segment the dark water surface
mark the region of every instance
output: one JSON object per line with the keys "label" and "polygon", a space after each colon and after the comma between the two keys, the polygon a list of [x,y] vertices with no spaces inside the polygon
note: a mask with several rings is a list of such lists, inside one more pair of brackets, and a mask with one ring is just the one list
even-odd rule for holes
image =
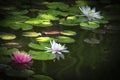
{"label": "dark water surface", "polygon": [[[55,25],[54,27],[46,28],[34,28],[32,31],[40,32],[44,30],[48,30],[50,29],[63,31],[62,30],[68,30],[76,31],[77,35],[72,37],[73,39],[74,37],[75,41],[74,43],[66,44],[70,53],[65,53],[65,59],[58,60],[54,61],[50,60],[51,61],[34,61],[32,69],[34,70],[36,74],[46,75],[51,77],[55,80],[118,80],[120,79],[119,75],[120,71],[120,39],[120,30],[108,30],[112,32],[110,32],[103,34],[99,34],[91,32],[93,31],[88,30],[84,30],[79,27],[81,26],[75,26],[73,27],[69,26]],[[0,27],[0,33],[3,32],[9,32],[14,34],[18,37],[14,40],[10,40],[13,42],[17,42],[21,44],[22,46],[22,47],[18,49],[22,50],[29,51],[28,43],[32,41],[34,42],[34,38],[27,38],[23,36],[22,35],[22,30],[13,30],[8,28]],[[25,78],[11,77],[7,76],[4,72],[0,73],[0,80],[30,80]],[[85,43],[83,40],[87,38],[95,38],[99,40],[100,40],[100,44],[93,44]],[[1,39],[0,40],[0,44],[7,42],[9,42],[10,41],[5,41]],[[117,24],[119,23],[118,21]],[[118,26],[120,27],[119,24]],[[117,78],[119,79],[116,79]]]}

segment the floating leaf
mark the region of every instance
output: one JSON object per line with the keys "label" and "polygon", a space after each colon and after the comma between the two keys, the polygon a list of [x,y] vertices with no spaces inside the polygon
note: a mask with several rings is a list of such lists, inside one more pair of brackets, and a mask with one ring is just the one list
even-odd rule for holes
{"label": "floating leaf", "polygon": [[70,16],[68,16],[67,19],[62,19],[60,20],[60,24],[68,26],[75,26],[80,24],[78,23],[85,22],[88,20],[86,18],[82,17]]}
{"label": "floating leaf", "polygon": [[61,24],[67,26],[77,26],[78,24],[72,20],[69,20],[61,19],[59,24]]}
{"label": "floating leaf", "polygon": [[43,31],[44,34],[55,35],[60,33],[60,31],[55,31],[57,30],[53,31]]}
{"label": "floating leaf", "polygon": [[4,47],[0,48],[0,55],[9,55],[14,54],[12,53],[19,50],[15,48],[9,49],[5,48],[7,47]]}
{"label": "floating leaf", "polygon": [[33,59],[38,60],[52,60],[56,57],[55,54],[45,52],[37,51],[30,50],[29,53],[32,57]]}
{"label": "floating leaf", "polygon": [[18,70],[11,69],[7,69],[6,74],[6,75],[14,77],[29,77],[33,75],[34,73],[34,71],[25,69],[25,70],[18,71]]}
{"label": "floating leaf", "polygon": [[1,25],[4,27],[9,27],[16,30],[19,29],[25,30],[29,30],[33,28],[31,25],[24,23],[24,21],[25,21],[30,18],[26,16],[22,16],[18,15],[20,16],[11,16],[6,19],[2,21],[1,20]]}
{"label": "floating leaf", "polygon": [[53,80],[51,77],[43,75],[35,75],[32,77],[36,80]]}
{"label": "floating leaf", "polygon": [[47,27],[52,26],[52,22],[51,24],[50,20],[44,20],[40,18],[33,18],[31,19],[30,19],[26,21],[25,22],[25,23],[30,24],[36,26],[43,27]]}
{"label": "floating leaf", "polygon": [[63,10],[63,11],[68,9],[70,7],[68,5],[61,2],[51,2],[53,3],[48,3],[47,6],[48,8],[53,9],[58,9]]}
{"label": "floating leaf", "polygon": [[68,30],[65,30],[60,33],[64,35],[71,36],[76,35],[76,32]]}
{"label": "floating leaf", "polygon": [[51,46],[47,43],[42,43],[36,44],[31,42],[31,44],[30,42],[28,46],[34,49],[42,50],[46,50],[45,47]]}
{"label": "floating leaf", "polygon": [[23,36],[28,37],[37,37],[41,35],[41,33],[33,32],[23,32]]}
{"label": "floating leaf", "polygon": [[95,29],[99,27],[101,26],[97,23],[93,22],[87,22],[89,23],[85,22],[87,23],[83,22],[85,23],[80,23],[81,28],[84,29],[90,30]]}
{"label": "floating leaf", "polygon": [[49,42],[49,41],[54,39],[55,38],[45,37],[39,37],[35,39],[39,42]]}
{"label": "floating leaf", "polygon": [[11,33],[2,33],[1,35],[0,33],[0,38],[4,40],[11,40],[16,38],[16,35],[15,35]]}
{"label": "floating leaf", "polygon": [[60,19],[54,16],[55,15],[48,14],[40,14],[36,17],[43,19],[44,20],[57,20]]}
{"label": "floating leaf", "polygon": [[79,8],[79,7],[74,6],[69,8],[68,7],[68,11],[69,15],[75,15],[79,13],[80,13]]}
{"label": "floating leaf", "polygon": [[59,16],[65,16],[69,15],[69,13],[56,10],[50,9],[48,10],[40,10],[41,13],[50,14],[50,15]]}
{"label": "floating leaf", "polygon": [[75,41],[75,40],[69,37],[63,36],[59,36],[57,40],[57,42],[64,43],[74,43]]}

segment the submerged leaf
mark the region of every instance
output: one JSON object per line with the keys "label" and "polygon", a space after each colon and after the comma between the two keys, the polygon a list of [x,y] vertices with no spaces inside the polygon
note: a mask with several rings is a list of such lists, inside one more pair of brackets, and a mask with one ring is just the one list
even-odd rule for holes
{"label": "submerged leaf", "polygon": [[51,77],[43,75],[35,75],[32,77],[36,80],[53,80]]}
{"label": "submerged leaf", "polygon": [[91,44],[99,44],[101,42],[97,39],[91,38],[87,38],[83,40],[85,41],[84,42]]}
{"label": "submerged leaf", "polygon": [[18,70],[11,69],[7,69],[6,74],[6,75],[14,77],[29,77],[33,75],[34,73],[34,71],[25,69],[25,70],[18,71]]}

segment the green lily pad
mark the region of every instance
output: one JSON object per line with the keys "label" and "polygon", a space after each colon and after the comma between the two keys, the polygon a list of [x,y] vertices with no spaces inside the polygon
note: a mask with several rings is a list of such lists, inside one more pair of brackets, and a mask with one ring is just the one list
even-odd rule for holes
{"label": "green lily pad", "polygon": [[36,44],[31,42],[31,44],[30,42],[28,46],[34,49],[42,50],[46,50],[45,46],[46,47],[49,47],[51,45],[47,43],[42,43]]}
{"label": "green lily pad", "polygon": [[60,19],[54,16],[55,15],[47,14],[42,14],[40,13],[37,17],[42,19],[45,20],[57,20]]}
{"label": "green lily pad", "polygon": [[2,23],[0,25],[4,27],[9,27],[16,30],[19,29],[25,30],[29,30],[33,28],[32,25],[31,25],[24,23],[28,18],[29,20],[29,17],[25,16],[17,15],[19,16],[13,15],[15,16],[11,16],[0,22]]}
{"label": "green lily pad", "polygon": [[27,24],[30,24],[35,26],[44,27],[48,27],[54,25],[49,21],[51,20],[46,20],[39,18],[34,18],[30,19],[24,22]]}
{"label": "green lily pad", "polygon": [[75,15],[80,13],[79,8],[79,7],[74,6],[69,8],[68,7],[68,11],[69,15]]}
{"label": "green lily pad", "polygon": [[97,23],[93,22],[87,22],[89,23],[85,22],[87,23],[83,22],[85,23],[80,23],[81,28],[84,29],[90,30],[95,29],[100,27],[101,26]]}
{"label": "green lily pad", "polygon": [[9,55],[14,54],[12,53],[19,50],[17,48],[7,49],[6,47],[2,47],[1,49],[0,47],[0,55]]}
{"label": "green lily pad", "polygon": [[64,43],[74,43],[76,41],[74,39],[69,37],[63,36],[59,36],[57,40],[57,42]]}
{"label": "green lily pad", "polygon": [[11,33],[2,33],[1,35],[0,33],[0,38],[4,40],[12,40],[16,38],[16,35],[15,35]]}
{"label": "green lily pad", "polygon": [[29,53],[32,57],[33,59],[38,60],[52,60],[57,56],[55,54],[44,52],[40,51],[36,51],[30,50]]}
{"label": "green lily pad", "polygon": [[49,41],[54,39],[55,38],[47,37],[39,37],[35,39],[39,42],[49,42]]}
{"label": "green lily pad", "polygon": [[65,31],[60,32],[61,34],[69,36],[73,36],[76,35],[76,32],[68,30],[63,30]]}
{"label": "green lily pad", "polygon": [[40,10],[41,13],[48,14],[56,16],[65,16],[69,15],[69,13],[56,10],[50,9],[48,10]]}
{"label": "green lily pad", "polygon": [[53,3],[48,3],[47,6],[48,8],[53,9],[58,9],[63,10],[63,11],[68,9],[70,7],[68,5],[61,2],[51,2]]}
{"label": "green lily pad", "polygon": [[61,19],[59,24],[61,24],[67,26],[75,26],[80,24],[78,23],[85,22],[88,20],[86,18],[82,17],[70,16],[69,16],[65,19]]}
{"label": "green lily pad", "polygon": [[29,77],[33,75],[34,73],[34,71],[25,69],[26,70],[17,71],[19,70],[9,69],[6,71],[6,75],[14,77]]}
{"label": "green lily pad", "polygon": [[41,33],[33,32],[23,32],[23,36],[28,37],[37,37],[41,35]]}
{"label": "green lily pad", "polygon": [[69,20],[61,19],[59,24],[67,26],[76,26],[79,25],[75,22],[72,21],[74,20]]}
{"label": "green lily pad", "polygon": [[35,75],[32,77],[36,80],[53,80],[51,77],[43,75]]}

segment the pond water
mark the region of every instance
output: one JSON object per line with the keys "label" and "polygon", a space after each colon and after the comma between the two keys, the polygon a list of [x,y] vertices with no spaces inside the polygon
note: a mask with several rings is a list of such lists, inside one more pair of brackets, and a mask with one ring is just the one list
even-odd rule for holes
{"label": "pond water", "polygon": [[[87,30],[82,28],[81,27],[80,25],[70,26],[62,24],[59,24],[57,20],[56,20],[51,23],[55,24],[50,27],[35,27],[37,23],[33,23],[32,27],[34,27],[32,29],[24,28],[17,29],[18,26],[13,25],[10,21],[11,20],[16,21],[14,20],[19,20],[18,21],[18,23],[22,24],[21,20],[15,18],[17,17],[16,16],[11,18],[10,16],[9,17],[7,21],[11,23],[7,23],[6,22],[7,27],[2,26],[1,24],[0,31],[0,80],[22,80],[20,79],[27,80],[113,80],[118,77],[120,60],[119,57],[120,48],[120,44],[119,37],[120,39],[119,33],[120,27],[117,21],[113,20],[115,21],[110,20],[110,22],[104,25],[104,24],[100,25],[99,29],[92,29]],[[40,53],[39,51],[45,52],[43,48],[42,49],[38,49],[39,46],[41,47],[45,46],[44,45],[35,46],[35,44],[40,44],[45,42],[42,42],[42,39],[35,39],[38,37],[51,37],[55,39],[51,39],[46,42],[48,46],[50,40],[55,40],[59,42],[57,43],[65,44],[65,45],[69,51],[69,53],[63,53],[65,57],[65,59],[59,59],[61,60],[47,58],[46,56],[44,57],[38,58],[40,57],[38,55],[34,56],[33,53],[30,53],[30,50],[35,51]],[[32,66],[28,64],[27,68],[29,71],[27,71],[22,73],[20,68],[19,70],[19,65],[12,63],[11,57],[13,52],[18,50],[27,52],[33,56],[34,57],[38,56],[38,57],[33,59]],[[8,36],[6,37],[8,38],[1,37],[5,34],[2,33],[9,33],[14,34],[16,35],[15,39],[9,39],[12,37]],[[65,30],[69,31],[74,31],[72,32],[76,35],[71,35],[67,32],[68,35],[60,33]],[[58,35],[59,36],[69,37],[71,39],[64,40],[67,38],[60,40],[58,40]],[[30,18],[23,18],[29,21],[24,23],[28,23],[32,24],[29,19]],[[8,25],[7,24],[10,24],[16,28],[15,30],[13,27],[8,27]],[[24,33],[26,32],[37,32],[34,34]],[[9,9],[8,12],[6,10],[6,15],[11,15],[11,13],[9,14]],[[64,16],[60,16],[60,18],[64,18]],[[31,15],[35,18],[37,16]],[[49,31],[56,31],[50,33]],[[41,8],[46,9],[44,6]],[[30,27],[31,26],[27,25],[26,26]],[[69,23],[68,21],[68,24],[73,25]],[[21,26],[25,26],[26,25],[21,25]],[[40,40],[41,41],[36,41],[36,40]],[[29,65],[31,67],[29,68],[28,68]],[[26,15],[30,15],[32,14],[28,14]],[[3,18],[1,22],[4,20]],[[73,24],[77,24],[75,23],[73,22]],[[38,24],[41,26],[44,26],[42,25]],[[49,24],[49,21],[45,21],[48,22]],[[22,69],[24,70],[23,66]],[[13,35],[12,38],[14,38]],[[29,29],[27,30],[24,29]],[[45,39],[46,40],[49,38]],[[73,41],[71,42],[68,41]]]}

